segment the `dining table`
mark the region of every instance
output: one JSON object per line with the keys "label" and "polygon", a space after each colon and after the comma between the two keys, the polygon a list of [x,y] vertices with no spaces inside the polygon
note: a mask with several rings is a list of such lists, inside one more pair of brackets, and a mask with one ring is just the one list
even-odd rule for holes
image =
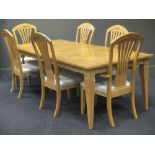
{"label": "dining table", "polygon": [[[82,74],[84,78],[86,99],[88,125],[89,129],[92,129],[94,125],[94,101],[95,77],[97,74],[101,74],[106,72],[108,67],[109,61],[109,53],[110,49],[111,48],[102,46],[90,44],[86,44],[78,43],[74,41],[63,40],[57,39],[59,40],[52,40],[57,62],[59,67],[76,72]],[[138,67],[140,72],[141,85],[143,101],[143,106],[145,110],[148,110],[148,96],[149,64],[149,59],[154,56],[148,52],[140,52],[138,58],[138,62],[137,69]],[[18,44],[17,47],[18,51],[23,55],[31,57],[36,58],[36,56],[35,52],[31,43],[27,43],[29,44]],[[114,52],[113,61],[113,65],[117,65],[118,58],[117,57],[117,52]],[[132,63],[134,59],[134,55],[135,53],[133,52],[130,58],[130,63]],[[50,54],[51,63],[52,61],[52,55]]]}

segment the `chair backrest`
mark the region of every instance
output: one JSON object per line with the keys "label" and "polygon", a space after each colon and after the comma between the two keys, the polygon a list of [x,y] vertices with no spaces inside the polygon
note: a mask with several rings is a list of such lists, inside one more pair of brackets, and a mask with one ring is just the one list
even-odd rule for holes
{"label": "chair backrest", "polygon": [[[110,49],[109,58],[109,62],[108,73],[112,80],[112,67],[113,59],[114,57],[117,61],[118,62],[116,68],[115,86],[116,87],[121,87],[126,85],[126,83],[128,72],[128,67],[131,55],[132,55],[133,62],[132,65],[131,81],[131,85],[133,85],[135,80],[136,68],[137,60],[143,41],[143,37],[136,33],[129,33],[119,38],[112,43]],[[116,47],[117,45],[117,49]]]}
{"label": "chair backrest", "polygon": [[120,25],[114,25],[110,27],[109,27],[106,32],[105,41],[105,45],[106,47],[110,46],[110,45],[113,41],[117,39],[123,35],[128,33],[128,30],[124,27]]}
{"label": "chair backrest", "polygon": [[[36,32],[38,33],[33,34],[32,37],[32,44],[37,56],[38,62],[40,68],[40,72],[41,80],[47,80],[47,81],[57,83],[55,84],[60,85],[58,69],[56,59],[54,50],[52,42],[47,36],[42,33]],[[51,58],[52,56],[52,60],[51,62]],[[53,67],[52,65],[53,63]],[[46,76],[46,79],[45,78]]]}
{"label": "chair backrest", "polygon": [[17,44],[21,43],[23,44],[30,43],[31,41],[31,35],[37,31],[37,27],[31,24],[25,23],[21,23],[23,24],[20,24],[14,27],[12,30],[16,43]]}
{"label": "chair backrest", "polygon": [[89,23],[84,23],[80,25],[79,25],[77,29],[76,38],[76,42],[80,41],[78,42],[82,43],[86,43],[91,44],[95,29],[93,25]]}
{"label": "chair backrest", "polygon": [[13,72],[18,73],[18,74],[22,72],[22,65],[20,59],[20,55],[17,49],[17,47],[13,36],[7,29],[3,29],[2,32],[3,38],[6,44],[8,50],[9,56],[11,63],[11,67]]}

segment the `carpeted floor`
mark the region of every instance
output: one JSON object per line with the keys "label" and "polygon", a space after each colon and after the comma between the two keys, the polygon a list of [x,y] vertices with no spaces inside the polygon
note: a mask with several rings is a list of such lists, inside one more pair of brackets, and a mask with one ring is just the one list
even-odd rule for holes
{"label": "carpeted floor", "polygon": [[106,107],[104,98],[100,97],[99,96],[97,104],[95,107],[95,112],[94,129],[90,130],[88,129],[87,122],[86,111],[84,115],[80,115],[80,99],[76,95],[76,90],[72,91],[70,100],[67,99],[67,95],[64,90],[62,97],[61,108],[59,117],[54,119],[53,115],[55,107],[55,93],[47,90],[46,100],[46,104],[43,110],[38,110],[38,105],[40,98],[40,86],[32,80],[32,86],[27,86],[27,81],[25,81],[25,88],[23,97],[19,101],[17,98],[17,92],[10,93],[9,91],[11,82],[9,73],[1,73],[0,78],[0,134],[3,135],[40,135],[53,134],[51,135],[59,134],[63,135],[82,134],[100,134],[109,135],[118,134],[116,135],[125,134],[155,134],[155,105],[154,101],[155,97],[155,77],[152,75],[150,75],[149,90],[149,111],[143,111],[142,93],[141,92],[139,76],[137,76],[136,83],[136,101],[138,116],[139,116],[137,120],[133,119],[131,115],[130,106],[130,98],[128,95],[123,98],[117,98],[113,99],[113,113],[116,126],[115,128],[112,128],[108,125]]}

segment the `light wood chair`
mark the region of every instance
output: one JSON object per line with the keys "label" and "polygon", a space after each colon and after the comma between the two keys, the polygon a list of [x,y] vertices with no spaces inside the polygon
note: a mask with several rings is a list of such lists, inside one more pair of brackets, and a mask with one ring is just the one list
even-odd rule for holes
{"label": "light wood chair", "polygon": [[128,30],[124,27],[121,25],[114,25],[110,27],[109,27],[106,32],[105,41],[105,45],[106,47],[110,46],[111,43],[120,37],[128,33]]}
{"label": "light wood chair", "polygon": [[[109,47],[113,41],[114,41],[120,37],[124,35],[129,33],[127,29],[121,25],[114,25],[110,27],[106,30],[105,43],[105,47]],[[112,73],[113,76],[117,75],[116,74],[115,70],[113,70]],[[99,76],[102,76],[102,74],[99,74]]]}
{"label": "light wood chair", "polygon": [[[86,43],[91,44],[92,42],[93,37],[95,30],[95,28],[92,24],[88,23],[84,23],[80,24],[77,28],[76,37],[76,42],[78,42],[86,44],[88,44]],[[69,99],[71,97],[69,97],[70,95],[69,90],[67,90],[68,96]],[[79,91],[77,87],[77,96]]]}
{"label": "light wood chair", "polygon": [[[48,88],[52,90],[56,91],[56,106],[54,116],[55,118],[59,113],[61,97],[61,91],[73,88],[79,86],[81,81],[81,78],[76,75],[78,74],[74,75],[73,73],[63,72],[59,73],[59,69],[58,68],[54,50],[52,42],[48,37],[41,33],[35,33],[32,37],[32,43],[37,56],[38,62],[40,68],[41,86],[41,99],[39,107],[40,109],[43,108],[45,101],[45,88]],[[52,62],[50,58],[50,57],[52,56]]]}
{"label": "light wood chair", "polygon": [[27,77],[35,73],[36,74],[40,73],[39,72],[39,67],[34,65],[28,64],[29,63],[22,64],[20,59],[20,55],[17,49],[16,42],[15,44],[15,39],[14,39],[12,34],[6,29],[3,29],[2,32],[3,37],[7,47],[11,64],[12,74],[12,81],[11,92],[15,90],[17,87],[17,77],[19,77],[20,83],[20,90],[18,96],[18,98],[21,98],[23,92],[24,84],[24,77]]}
{"label": "light wood chair", "polygon": [[89,23],[84,23],[80,25],[79,25],[77,29],[76,38],[76,42],[85,43],[91,44],[95,29],[93,25]]}
{"label": "light wood chair", "polygon": [[[33,33],[37,32],[37,27],[31,24],[25,23],[21,23],[23,24],[20,24],[16,26],[12,29],[13,35],[15,39],[15,41],[17,45],[20,44],[24,44],[31,43],[31,37]],[[28,63],[37,64],[37,60],[31,57],[26,56],[22,55],[21,56],[21,60],[23,64],[26,63]],[[31,83],[31,76],[29,76],[28,79],[28,85],[32,84]]]}
{"label": "light wood chair", "polygon": [[[15,39],[15,41],[17,45],[20,44],[24,44],[31,43],[31,37],[33,33],[37,32],[37,27],[31,24],[25,23],[21,23],[23,24],[20,24],[16,26],[12,29],[13,35]],[[36,61],[36,59],[26,56],[23,56],[22,54],[21,59],[21,60],[23,63],[28,62]]]}
{"label": "light wood chair", "polygon": [[[129,33],[119,38],[112,43],[110,48],[109,55],[109,61],[108,72],[106,75],[102,75],[102,79],[96,80],[95,85],[95,94],[98,95],[106,97],[107,101],[107,110],[108,114],[109,124],[113,127],[115,126],[113,118],[112,109],[112,98],[113,98],[124,95],[129,94],[131,95],[131,108],[132,114],[134,118],[137,118],[137,114],[135,104],[135,83],[136,69],[137,59],[143,42],[143,38],[138,34],[134,33]],[[81,84],[81,112],[83,115],[85,105],[84,98],[85,86],[83,82]],[[133,60],[134,60],[132,64],[131,76],[130,83],[127,79],[128,71],[128,66],[131,55],[132,55]],[[117,59],[118,61],[116,68],[116,76],[114,80],[112,80],[112,75],[113,59]],[[105,79],[107,80],[105,82],[104,78]]]}

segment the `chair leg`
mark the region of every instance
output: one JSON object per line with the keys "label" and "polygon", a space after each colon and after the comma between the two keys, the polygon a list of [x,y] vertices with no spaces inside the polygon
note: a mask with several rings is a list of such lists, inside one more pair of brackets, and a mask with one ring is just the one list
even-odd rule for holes
{"label": "chair leg", "polygon": [[15,76],[12,72],[12,79],[10,92],[13,92],[15,89]]}
{"label": "chair leg", "polygon": [[54,114],[54,118],[57,117],[60,111],[60,107],[61,97],[61,91],[56,91],[56,108]]}
{"label": "chair leg", "polygon": [[67,91],[67,94],[69,100],[70,98],[70,89],[65,90]]}
{"label": "chair leg", "polygon": [[83,87],[81,87],[81,114],[84,114],[85,106],[85,91]]}
{"label": "chair leg", "polygon": [[77,89],[77,96],[79,96],[79,91],[80,91],[78,86]]}
{"label": "chair leg", "polygon": [[15,80],[15,91],[17,89],[17,85],[18,81],[16,74],[14,78]]}
{"label": "chair leg", "polygon": [[112,98],[111,97],[107,97],[107,107],[108,117],[109,123],[111,127],[115,127],[114,120],[113,121],[112,107]]}
{"label": "chair leg", "polygon": [[42,83],[41,82],[40,74],[36,74],[39,76],[36,77],[37,83],[38,84]]}
{"label": "chair leg", "polygon": [[134,92],[131,92],[131,111],[134,118],[137,119],[138,118],[136,110],[135,101],[135,96]]}
{"label": "chair leg", "polygon": [[25,63],[24,57],[26,57],[22,55],[21,57],[22,59],[22,64],[26,64]]}
{"label": "chair leg", "polygon": [[97,106],[97,100],[98,98],[97,97],[99,96],[95,95],[94,98],[94,106]]}
{"label": "chair leg", "polygon": [[28,86],[32,85],[31,84],[31,76],[28,76]]}
{"label": "chair leg", "polygon": [[41,101],[40,99],[39,109],[42,109],[45,103],[45,87],[41,84],[42,85],[41,88]]}
{"label": "chair leg", "polygon": [[23,93],[24,81],[24,80],[23,76],[21,76],[19,77],[20,81],[20,88],[18,96],[18,99],[20,99]]}

